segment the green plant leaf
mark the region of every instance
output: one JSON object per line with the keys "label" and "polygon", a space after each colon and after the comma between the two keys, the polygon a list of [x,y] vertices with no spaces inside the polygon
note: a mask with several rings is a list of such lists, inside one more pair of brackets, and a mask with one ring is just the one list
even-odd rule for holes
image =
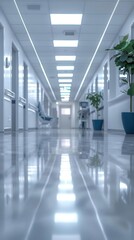
{"label": "green plant leaf", "polygon": [[131,82],[130,87],[127,92],[127,95],[132,96],[134,96],[134,83],[132,83]]}
{"label": "green plant leaf", "polygon": [[128,84],[128,80],[126,79],[121,79],[122,82],[126,84]]}
{"label": "green plant leaf", "polygon": [[120,61],[123,62],[127,60],[128,58],[128,54],[126,53],[122,53],[122,55],[120,57]]}
{"label": "green plant leaf", "polygon": [[133,63],[134,59],[132,57],[128,57],[127,60],[128,63]]}

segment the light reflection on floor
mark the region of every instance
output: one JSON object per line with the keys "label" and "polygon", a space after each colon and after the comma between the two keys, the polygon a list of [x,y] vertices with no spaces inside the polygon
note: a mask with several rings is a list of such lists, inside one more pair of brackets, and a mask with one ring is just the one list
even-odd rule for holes
{"label": "light reflection on floor", "polygon": [[13,134],[1,134],[0,139],[0,237],[1,240],[45,240],[80,240],[85,239],[106,240],[133,240],[134,236],[134,215],[133,211],[134,207],[134,135],[127,136],[122,133],[116,133],[112,132],[108,133],[94,133],[87,130],[83,131],[79,130],[44,130]]}

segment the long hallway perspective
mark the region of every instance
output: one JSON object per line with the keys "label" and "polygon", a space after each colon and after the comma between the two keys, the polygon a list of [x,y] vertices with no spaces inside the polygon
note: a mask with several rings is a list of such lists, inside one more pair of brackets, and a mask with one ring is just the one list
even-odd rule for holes
{"label": "long hallway perspective", "polygon": [[70,130],[48,129],[44,130],[40,129],[35,131],[1,134],[0,141],[0,208],[0,239],[3,240],[67,240],[132,240],[134,235],[134,216],[133,212],[134,204],[134,168],[133,164],[134,152],[134,135],[125,135],[120,132],[93,132],[86,129],[74,129]]}

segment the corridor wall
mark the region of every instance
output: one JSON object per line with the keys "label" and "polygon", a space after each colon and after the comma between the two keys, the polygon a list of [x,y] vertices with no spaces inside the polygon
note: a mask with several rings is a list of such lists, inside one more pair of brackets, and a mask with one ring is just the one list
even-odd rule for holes
{"label": "corridor wall", "polygon": [[[125,87],[120,84],[119,75],[119,71],[115,65],[114,60],[110,60],[111,55],[113,55],[113,53],[106,52],[106,54],[105,58],[101,60],[102,64],[99,67],[95,72],[94,76],[90,79],[89,80],[89,85],[82,98],[84,99],[88,91],[91,91],[92,87],[92,86],[97,78],[98,78],[99,74],[102,74],[102,70],[107,63],[107,76],[105,80],[107,83],[107,85],[105,81],[104,85],[103,94],[107,95],[107,98],[104,99],[104,109],[105,109],[107,105],[107,111],[106,115],[108,116],[107,118],[107,123],[105,118],[103,123],[108,125],[105,129],[114,130],[123,130],[123,127],[121,119],[121,112],[129,111],[129,96],[121,92],[124,88]],[[129,34],[129,38],[133,38],[134,34],[134,8],[131,13],[126,20],[120,31],[117,32],[117,36],[114,40],[111,46],[112,47],[119,42],[119,41],[124,35]],[[95,117],[92,113],[90,116],[90,128],[92,128],[92,125],[91,120]],[[100,114],[103,115],[103,111],[104,110],[100,111]]]}
{"label": "corridor wall", "polygon": [[[40,86],[41,84],[36,74],[31,65],[18,41],[17,37],[19,38],[19,34],[21,33],[18,25],[18,36],[16,36],[14,34],[2,11],[0,9],[0,23],[3,29],[4,42],[3,46],[4,46],[3,52],[4,52],[3,58],[4,66],[3,64],[4,72],[3,83],[4,90],[3,88],[4,94],[4,105],[3,103],[4,108],[3,115],[4,119],[3,130],[6,129],[11,129],[12,131],[12,113],[13,115],[12,109],[13,103],[17,104],[17,109],[18,107],[17,113],[18,117],[17,121],[17,128],[20,129],[24,129],[24,109],[25,105],[22,100],[21,102],[19,98],[26,100],[27,104],[31,104],[36,107],[38,99],[37,98],[37,83],[38,81]],[[17,55],[17,69],[18,73],[17,74],[16,93],[14,92],[13,87],[13,81],[12,77],[13,73],[13,53],[12,53],[14,48],[15,48]],[[37,113],[28,107],[28,120],[27,118],[29,128],[36,128],[37,126],[36,117]],[[28,70],[28,81],[27,85],[28,97],[27,99],[24,99],[24,62],[27,66]],[[24,39],[27,38],[26,33],[24,33]],[[6,61],[8,61],[8,66],[6,65]],[[17,96],[17,102],[16,100],[15,96],[16,98]]]}

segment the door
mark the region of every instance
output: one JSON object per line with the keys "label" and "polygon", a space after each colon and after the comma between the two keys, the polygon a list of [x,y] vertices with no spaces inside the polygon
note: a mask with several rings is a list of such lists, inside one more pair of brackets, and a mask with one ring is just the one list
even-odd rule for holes
{"label": "door", "polygon": [[69,106],[61,106],[60,109],[60,117],[59,121],[60,119],[59,124],[59,128],[66,129],[70,129],[71,127],[71,107]]}

